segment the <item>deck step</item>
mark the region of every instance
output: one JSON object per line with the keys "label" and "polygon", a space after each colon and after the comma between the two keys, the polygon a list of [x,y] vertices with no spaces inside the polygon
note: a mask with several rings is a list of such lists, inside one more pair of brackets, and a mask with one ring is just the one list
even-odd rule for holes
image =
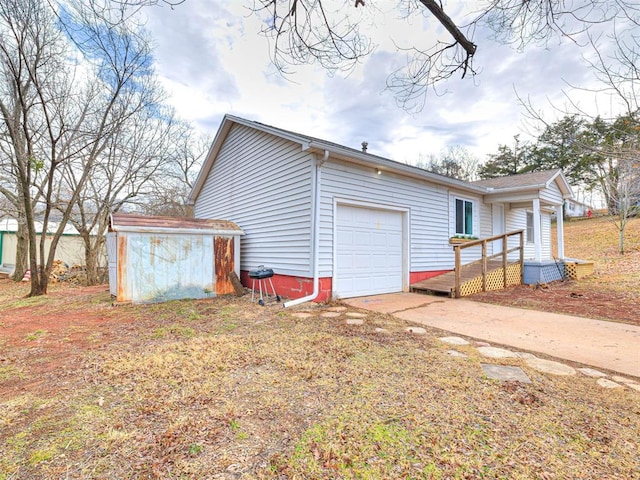
{"label": "deck step", "polygon": [[[415,292],[445,295],[451,297],[455,296],[455,271],[452,271],[427,279],[415,283],[410,286],[410,291]],[[482,265],[479,261],[462,267],[460,274],[460,279],[462,295],[468,295],[482,291]],[[502,261],[487,261],[487,279],[502,278]],[[508,285],[516,284],[520,284],[519,264],[510,262],[507,268],[508,276]],[[497,289],[494,281],[487,289],[494,290],[502,288],[502,281],[500,281]]]}

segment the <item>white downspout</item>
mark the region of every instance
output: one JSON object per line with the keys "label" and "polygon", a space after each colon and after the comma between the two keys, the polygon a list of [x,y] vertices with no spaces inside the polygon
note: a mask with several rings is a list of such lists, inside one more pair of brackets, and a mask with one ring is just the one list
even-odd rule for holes
{"label": "white downspout", "polygon": [[283,303],[284,308],[290,307],[313,300],[319,295],[319,253],[320,237],[319,233],[320,217],[321,181],[321,167],[329,159],[329,150],[324,150],[323,160],[319,163],[316,160],[315,167],[315,195],[313,201],[313,217],[312,221],[313,241],[312,261],[313,263],[313,292],[309,295]]}

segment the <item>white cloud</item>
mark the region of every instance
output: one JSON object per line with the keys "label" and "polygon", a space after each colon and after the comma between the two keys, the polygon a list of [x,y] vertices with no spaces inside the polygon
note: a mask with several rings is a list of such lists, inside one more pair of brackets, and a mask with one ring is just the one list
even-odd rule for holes
{"label": "white cloud", "polygon": [[[424,111],[412,115],[397,107],[391,92],[385,90],[387,76],[405,61],[405,54],[396,52],[394,43],[430,45],[436,34],[445,35],[432,18],[415,13],[407,19],[401,19],[394,7],[398,2],[382,2],[375,15],[364,24],[363,30],[379,44],[377,50],[347,76],[330,76],[318,67],[300,66],[293,75],[284,80],[270,63],[270,53],[268,41],[258,34],[262,24],[240,2],[189,0],[174,8],[151,8],[144,11],[149,18],[147,25],[156,42],[157,69],[179,115],[214,133],[224,113],[231,113],[357,148],[363,140],[369,141],[369,152],[398,160],[410,162],[430,153],[436,154],[449,145],[463,145],[483,160],[501,144],[510,144],[514,135],[522,131],[522,112],[515,91],[523,97],[529,97],[535,106],[548,108],[549,102],[560,105],[564,102],[563,91],[568,84],[583,85],[593,80],[581,57],[583,51],[570,41],[547,49],[531,47],[522,53],[488,39],[488,31],[477,30],[474,38],[479,47],[474,62],[481,72],[477,76],[464,79],[454,77],[439,89],[440,95],[430,93]],[[583,95],[581,101],[588,107],[594,104],[591,96]]]}

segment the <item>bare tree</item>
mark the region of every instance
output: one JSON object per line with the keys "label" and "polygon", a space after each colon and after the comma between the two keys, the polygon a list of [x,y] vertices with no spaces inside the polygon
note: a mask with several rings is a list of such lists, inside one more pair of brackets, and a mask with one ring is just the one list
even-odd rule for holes
{"label": "bare tree", "polygon": [[[584,57],[598,81],[598,88],[587,89],[579,85],[571,85],[571,89],[566,95],[568,107],[555,107],[556,112],[573,118],[587,126],[580,135],[576,135],[571,146],[577,155],[588,157],[586,177],[591,177],[587,187],[599,190],[605,199],[609,213],[619,232],[619,253],[624,253],[624,237],[629,218],[637,214],[640,194],[640,102],[640,38],[637,34],[640,23],[640,12],[637,5],[613,2],[608,11],[614,20],[608,33],[599,35],[587,33],[591,55]],[[608,115],[586,111],[578,102],[573,101],[571,94],[576,91],[581,93],[588,92],[606,96],[610,105]],[[529,118],[547,129],[551,126],[531,103],[520,98]]]}
{"label": "bare tree", "polygon": [[619,233],[618,250],[620,254],[625,254],[625,231],[631,217],[640,213],[640,119],[637,114],[632,116],[622,116],[608,126],[604,140],[595,145],[586,145],[585,148],[590,148],[602,159],[598,165],[599,171],[599,184],[606,197],[608,208],[611,218]]}
{"label": "bare tree", "polygon": [[[45,294],[56,248],[75,204],[96,163],[109,143],[113,134],[136,110],[153,102],[144,88],[144,79],[151,74],[149,53],[144,39],[125,23],[106,24],[81,5],[75,11],[62,6],[54,13],[50,5],[41,0],[7,0],[0,3],[0,74],[5,87],[0,98],[3,150],[10,152],[11,171],[18,191],[18,201],[24,212],[29,239],[29,263],[31,271],[31,295]],[[63,173],[71,168],[78,172],[76,188],[63,198],[58,198]],[[55,208],[62,214],[55,229],[50,229],[51,214]],[[40,211],[43,236],[37,241],[36,215]],[[48,255],[44,247],[47,237],[51,240]]]}
{"label": "bare tree", "polygon": [[[599,32],[622,22],[637,23],[639,7],[633,0],[578,0],[571,2],[560,0],[492,0],[478,3],[476,7],[460,8],[460,2],[447,3],[440,0],[402,0],[387,3],[374,0],[344,0],[340,3],[326,0],[247,0],[250,10],[262,21],[261,33],[271,41],[272,62],[281,73],[288,74],[298,65],[317,63],[330,72],[349,71],[375,50],[376,46],[362,31],[361,25],[369,24],[379,11],[386,15],[399,15],[408,19],[423,15],[426,25],[438,24],[444,30],[436,40],[425,33],[423,38],[393,39],[398,49],[407,53],[407,65],[388,74],[387,87],[395,93],[399,105],[408,110],[420,110],[424,106],[427,92],[452,76],[473,77],[480,71],[474,64],[476,50],[483,47],[476,43],[474,36],[485,27],[494,33],[492,40],[523,49],[531,43],[547,47],[551,40],[568,41],[585,44],[591,32]],[[183,0],[84,0],[97,15],[107,18],[114,17],[112,10],[116,10],[118,18],[144,7],[166,4],[172,8],[187,2]],[[382,12],[383,7],[391,10]]]}
{"label": "bare tree", "polygon": [[[496,0],[480,4],[477,11],[457,12],[469,21],[454,20],[446,11],[448,6],[442,2],[431,0],[404,0],[396,3],[396,10],[406,18],[422,15],[429,19],[435,19],[447,33],[434,41],[411,38],[411,44],[403,46],[401,41],[396,41],[397,47],[407,53],[407,65],[389,75],[387,86],[396,93],[399,104],[408,109],[419,109],[423,107],[426,93],[442,81],[458,75],[462,78],[476,75],[478,70],[474,65],[474,57],[478,47],[473,38],[479,26],[488,26],[494,33],[494,40],[521,48],[531,43],[546,45],[553,38],[579,41],[585,33],[603,24],[612,24],[621,18],[635,18],[637,5],[627,0],[613,0],[578,1],[569,5],[561,0],[537,0],[524,2],[520,0]],[[253,10],[264,22],[263,34],[272,40],[273,62],[280,71],[287,73],[291,66],[315,62],[332,72],[351,68],[374,50],[376,46],[361,32],[360,25],[378,11],[380,2],[346,0],[337,4],[320,0],[254,0]]]}
{"label": "bare tree", "polygon": [[162,175],[150,180],[150,189],[146,195],[141,197],[140,201],[136,203],[136,207],[146,214],[155,215],[189,217],[193,216],[193,207],[186,203],[186,199],[192,188],[203,160],[211,145],[211,138],[204,134],[195,134],[191,125],[183,123],[178,125],[177,132],[172,137],[171,147],[165,151],[165,160],[162,167]]}
{"label": "bare tree", "polygon": [[[151,190],[154,176],[164,177],[161,173],[167,161],[166,153],[175,137],[175,124],[171,112],[161,115],[155,110],[142,109],[132,116],[111,135],[107,144],[92,168],[91,174],[85,183],[80,185],[79,178],[85,167],[84,163],[80,168],[71,165],[65,170],[61,183],[68,195],[76,190],[80,191],[71,212],[69,220],[79,233],[85,245],[85,267],[89,286],[100,282],[99,267],[104,248],[110,213],[120,210],[124,205],[133,201],[136,197],[145,195]],[[60,202],[60,207],[64,208],[65,204]]]}
{"label": "bare tree", "polygon": [[431,155],[426,159],[420,159],[415,165],[419,167],[438,174],[457,179],[467,181],[473,181],[478,179],[479,159],[472,154],[462,146],[449,146],[437,155]]}

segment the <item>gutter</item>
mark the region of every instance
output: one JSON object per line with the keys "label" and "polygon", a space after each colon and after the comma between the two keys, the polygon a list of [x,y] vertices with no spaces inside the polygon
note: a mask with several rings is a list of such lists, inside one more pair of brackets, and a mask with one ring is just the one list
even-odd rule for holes
{"label": "gutter", "polygon": [[321,167],[329,159],[329,151],[325,149],[321,162],[315,162],[315,193],[313,203],[313,219],[312,228],[314,241],[312,254],[313,270],[313,292],[309,295],[283,303],[283,308],[288,308],[303,303],[314,300],[319,294],[319,257],[320,237],[319,233],[320,217],[321,181]]}
{"label": "gutter", "polygon": [[400,174],[441,185],[461,190],[479,195],[487,194],[487,188],[433,173],[412,165],[406,164],[374,155],[357,151],[346,147],[342,147],[336,144],[327,144],[323,141],[313,140],[308,144],[308,148],[314,150],[325,150],[329,149],[334,156],[346,161],[373,168],[378,168],[382,170]]}

